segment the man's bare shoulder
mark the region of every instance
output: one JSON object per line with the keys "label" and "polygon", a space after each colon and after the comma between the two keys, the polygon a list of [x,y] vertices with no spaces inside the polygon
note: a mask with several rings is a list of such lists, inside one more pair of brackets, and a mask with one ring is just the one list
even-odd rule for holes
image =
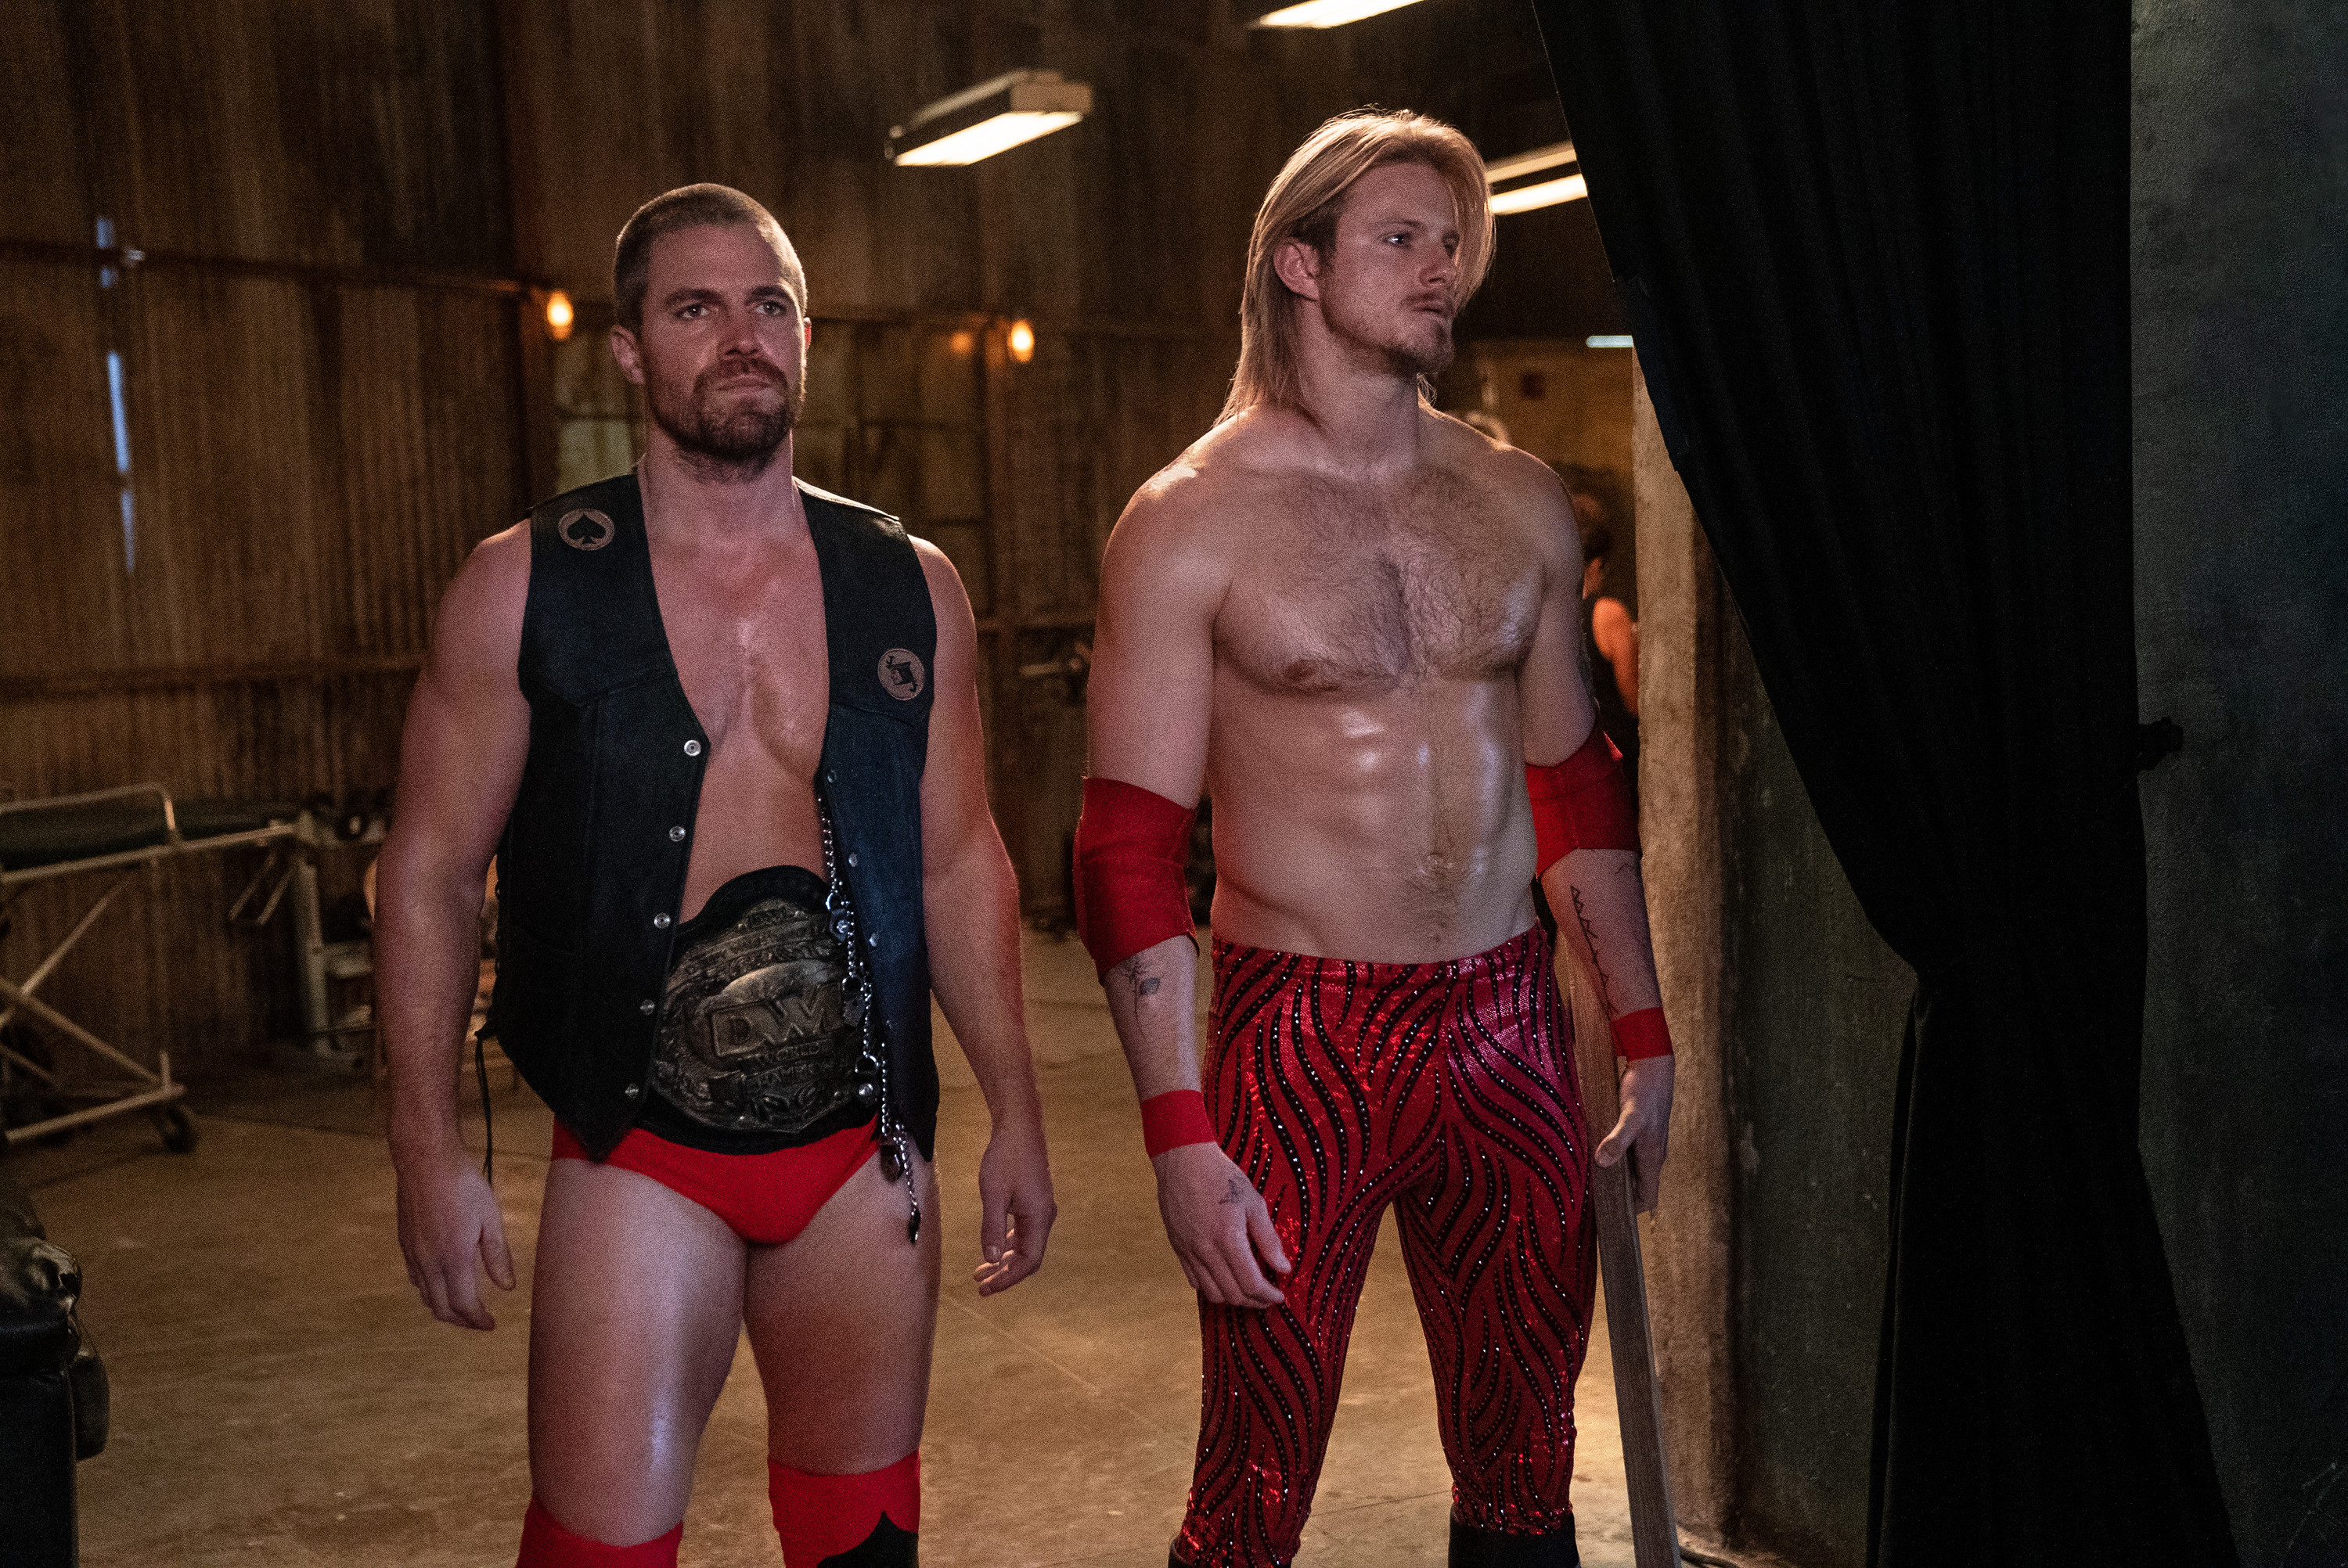
{"label": "man's bare shoulder", "polygon": [[1429,456],[1436,465],[1470,475],[1482,484],[1501,487],[1511,498],[1532,503],[1549,503],[1570,513],[1562,481],[1545,461],[1524,449],[1496,441],[1455,417],[1430,408],[1423,410],[1424,428]]}
{"label": "man's bare shoulder", "polygon": [[519,648],[530,578],[532,538],[526,519],[488,538],[475,547],[443,596],[434,629],[432,662],[445,674],[487,666],[510,670]]}
{"label": "man's bare shoulder", "polygon": [[1492,495],[1509,517],[1519,520],[1537,539],[1552,546],[1571,542],[1578,559],[1580,538],[1569,497],[1560,477],[1543,460],[1522,448],[1495,442],[1465,423],[1431,409],[1426,411],[1428,454],[1433,466],[1462,477],[1476,488]]}
{"label": "man's bare shoulder", "polygon": [[1313,431],[1309,422],[1295,412],[1258,406],[1220,421],[1137,492],[1134,501],[1152,514],[1171,514],[1197,525],[1222,524],[1260,506],[1266,492],[1313,470],[1305,445]]}
{"label": "man's bare shoulder", "polygon": [[966,588],[949,555],[927,538],[909,536],[923,574],[941,633],[975,623]]}
{"label": "man's bare shoulder", "polygon": [[1217,425],[1136,490],[1111,535],[1103,570],[1113,574],[1138,569],[1156,574],[1176,570],[1192,578],[1227,572],[1234,517],[1244,507],[1251,466],[1245,439],[1250,415],[1241,415]]}

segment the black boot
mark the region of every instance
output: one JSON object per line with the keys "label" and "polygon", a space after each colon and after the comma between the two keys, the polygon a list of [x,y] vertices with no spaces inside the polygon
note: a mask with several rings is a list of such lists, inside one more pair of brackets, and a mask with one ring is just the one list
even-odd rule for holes
{"label": "black boot", "polygon": [[1509,1534],[1472,1527],[1455,1518],[1450,1524],[1448,1568],[1579,1568],[1580,1562],[1571,1519],[1552,1531],[1538,1536]]}
{"label": "black boot", "polygon": [[819,1568],[918,1568],[917,1534],[901,1530],[884,1513],[865,1541],[849,1551],[825,1557]]}

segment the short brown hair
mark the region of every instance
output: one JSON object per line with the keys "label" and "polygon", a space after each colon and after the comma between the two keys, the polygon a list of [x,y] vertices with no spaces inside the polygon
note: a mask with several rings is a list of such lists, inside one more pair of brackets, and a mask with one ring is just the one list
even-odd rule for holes
{"label": "short brown hair", "polygon": [[795,251],[775,219],[762,204],[737,190],[719,184],[701,183],[673,190],[646,202],[633,214],[617,237],[613,267],[613,294],[617,322],[633,332],[641,329],[652,248],[658,239],[685,229],[705,226],[743,226],[756,229],[776,251],[788,286],[804,317],[808,304],[804,272]]}
{"label": "short brown hair", "polygon": [[1367,108],[1343,113],[1325,122],[1302,144],[1275,178],[1257,214],[1251,240],[1242,298],[1241,354],[1223,419],[1260,404],[1293,408],[1302,403],[1292,292],[1276,273],[1277,252],[1289,241],[1303,241],[1326,258],[1347,196],[1354,182],[1374,169],[1401,163],[1425,164],[1443,178],[1453,194],[1460,236],[1454,312],[1478,288],[1489,265],[1495,231],[1483,160],[1464,134],[1447,123],[1412,111]]}
{"label": "short brown hair", "polygon": [[1585,567],[1593,562],[1603,563],[1611,557],[1613,542],[1612,530],[1604,522],[1593,520],[1581,525],[1580,529],[1582,559]]}
{"label": "short brown hair", "polygon": [[1615,470],[1587,463],[1565,462],[1553,465],[1563,483],[1581,535],[1585,562],[1608,559],[1614,543],[1612,522],[1630,523],[1634,512],[1625,476]]}

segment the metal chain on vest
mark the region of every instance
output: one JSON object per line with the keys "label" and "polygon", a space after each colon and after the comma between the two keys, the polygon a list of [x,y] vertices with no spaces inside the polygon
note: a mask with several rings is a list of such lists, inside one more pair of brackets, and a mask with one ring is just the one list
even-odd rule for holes
{"label": "metal chain on vest", "polygon": [[848,981],[858,998],[860,1037],[859,1077],[875,1087],[881,1168],[890,1184],[902,1180],[907,1186],[908,1208],[906,1232],[909,1244],[917,1244],[922,1219],[906,1132],[897,1117],[879,1036],[876,987],[860,935],[860,927],[852,897],[837,862],[833,825],[828,802],[819,791],[817,801],[826,876],[825,911],[833,933],[844,948]]}

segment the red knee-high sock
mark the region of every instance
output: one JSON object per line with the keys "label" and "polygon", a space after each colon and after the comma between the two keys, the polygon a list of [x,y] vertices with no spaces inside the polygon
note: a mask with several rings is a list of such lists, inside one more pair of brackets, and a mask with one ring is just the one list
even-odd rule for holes
{"label": "red knee-high sock", "polygon": [[[774,1461],[769,1462],[770,1495],[775,1522],[788,1568],[819,1568],[831,1559],[843,1556],[880,1536],[874,1555],[855,1558],[859,1568],[868,1561],[876,1568],[913,1561],[909,1549],[920,1525],[920,1465],[918,1450],[880,1470],[855,1475],[813,1475]],[[890,1549],[901,1534],[905,1551]]]}
{"label": "red knee-high sock", "polygon": [[681,1522],[664,1534],[633,1545],[617,1546],[583,1537],[560,1524],[533,1496],[527,1512],[516,1568],[675,1568],[684,1529]]}

